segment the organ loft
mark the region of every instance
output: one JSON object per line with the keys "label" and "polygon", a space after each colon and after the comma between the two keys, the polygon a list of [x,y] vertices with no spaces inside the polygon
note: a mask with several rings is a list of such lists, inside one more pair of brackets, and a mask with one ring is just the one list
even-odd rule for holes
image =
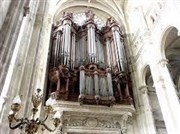
{"label": "organ loft", "polygon": [[131,105],[133,100],[132,99],[132,92],[131,85],[130,74],[128,70],[128,65],[124,45],[124,38],[119,24],[111,17],[107,19],[105,25],[101,27],[99,27],[95,20],[95,14],[90,10],[85,13],[85,19],[81,25],[74,22],[74,17],[73,13],[65,12],[64,11],[63,16],[57,24],[52,27],[51,41],[50,45],[49,60],[48,82],[47,83],[48,94],[55,94],[56,100],[75,101],[79,101],[80,104],[86,104],[105,105],[110,106],[114,104],[122,104]]}

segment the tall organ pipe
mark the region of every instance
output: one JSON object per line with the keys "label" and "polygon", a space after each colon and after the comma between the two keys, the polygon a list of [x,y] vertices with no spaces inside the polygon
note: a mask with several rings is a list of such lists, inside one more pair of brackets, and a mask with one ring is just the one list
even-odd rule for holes
{"label": "tall organ pipe", "polygon": [[113,96],[113,92],[112,79],[109,67],[107,70],[107,83],[109,92],[109,96]]}
{"label": "tall organ pipe", "polygon": [[116,58],[117,66],[119,71],[121,71],[120,64],[120,59],[118,50],[118,46],[115,34],[115,31],[113,31],[113,35],[114,45]]}
{"label": "tall organ pipe", "polygon": [[96,63],[96,50],[95,35],[95,26],[93,24],[89,24],[87,25],[88,31],[88,53],[90,64],[92,62]]}
{"label": "tall organ pipe", "polygon": [[113,27],[112,31],[113,29],[113,36],[114,42],[116,46],[118,59],[118,65],[120,66],[119,70],[120,68],[120,71],[126,71],[126,67],[124,66],[126,66],[124,61],[125,61],[124,51],[123,46],[120,40],[120,36],[118,27],[116,26],[117,27]]}
{"label": "tall organ pipe", "polygon": [[56,63],[55,54],[56,50],[55,52],[56,48],[56,37],[54,37],[52,43],[52,57],[53,57],[52,59],[53,67],[57,66],[54,64]]}
{"label": "tall organ pipe", "polygon": [[62,45],[64,45],[62,53],[63,57],[63,63],[62,61],[63,65],[67,65],[69,67],[70,54],[70,50],[71,36],[71,21],[69,20],[64,20],[63,24],[64,26],[63,41]]}
{"label": "tall organ pipe", "polygon": [[75,33],[72,33],[72,39],[71,52],[71,68],[74,69],[75,59]]}
{"label": "tall organ pipe", "polygon": [[111,66],[111,54],[110,41],[108,37],[106,40],[106,50],[107,60],[107,64],[110,68]]}
{"label": "tall organ pipe", "polygon": [[57,67],[58,65],[59,56],[60,44],[60,33],[59,30],[56,34],[55,41],[53,42],[54,48],[54,59],[53,63],[54,67]]}
{"label": "tall organ pipe", "polygon": [[57,64],[56,64],[58,67],[60,54],[61,52],[61,47],[60,49],[61,43],[61,34],[59,30],[57,33],[57,38],[56,43],[57,47],[56,56],[56,60]]}
{"label": "tall organ pipe", "polygon": [[80,86],[79,84],[80,91],[80,95],[85,95],[85,70],[84,66],[80,66],[80,84],[79,82]]}
{"label": "tall organ pipe", "polygon": [[99,97],[99,83],[98,72],[96,70],[94,73],[94,85],[95,91],[95,95],[98,95]]}

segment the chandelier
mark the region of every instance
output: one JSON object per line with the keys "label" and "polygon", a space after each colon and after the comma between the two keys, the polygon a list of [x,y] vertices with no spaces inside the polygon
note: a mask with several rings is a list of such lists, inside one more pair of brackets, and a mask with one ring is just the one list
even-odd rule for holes
{"label": "chandelier", "polygon": [[21,107],[21,100],[19,95],[14,98],[11,106],[11,110],[9,113],[8,119],[9,121],[9,125],[10,129],[12,129],[21,128],[19,129],[25,128],[25,132],[28,134],[33,134],[37,132],[39,127],[41,126],[45,129],[51,132],[54,132],[58,126],[59,126],[61,122],[60,117],[61,119],[61,115],[59,111],[56,111],[56,112],[53,117],[53,119],[54,129],[49,128],[45,123],[46,120],[48,119],[49,115],[53,110],[52,105],[56,103],[55,99],[53,99],[50,97],[46,102],[45,110],[46,116],[42,120],[36,117],[37,112],[39,111],[38,108],[41,103],[42,99],[42,95],[40,95],[41,89],[37,89],[37,92],[32,96],[32,100],[31,100],[33,105],[32,112],[32,116],[30,119],[25,117],[19,118],[18,119],[17,115]]}

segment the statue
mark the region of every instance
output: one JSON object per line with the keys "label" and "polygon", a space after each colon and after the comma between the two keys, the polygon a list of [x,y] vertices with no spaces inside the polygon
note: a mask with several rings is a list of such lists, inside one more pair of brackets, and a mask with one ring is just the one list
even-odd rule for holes
{"label": "statue", "polygon": [[66,18],[73,19],[73,13],[67,12],[63,12],[63,18]]}
{"label": "statue", "polygon": [[94,16],[95,14],[90,10],[89,10],[84,14],[86,14],[87,20],[94,20]]}
{"label": "statue", "polygon": [[109,17],[111,18],[108,18],[106,22],[106,26],[109,26],[109,28],[112,24],[117,23],[113,17]]}

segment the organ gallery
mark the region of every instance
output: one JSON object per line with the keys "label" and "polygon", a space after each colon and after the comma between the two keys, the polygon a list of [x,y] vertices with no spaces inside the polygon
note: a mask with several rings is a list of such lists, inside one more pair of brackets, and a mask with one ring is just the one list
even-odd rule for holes
{"label": "organ gallery", "polygon": [[48,82],[47,86],[48,90],[48,94],[54,93],[57,100],[77,101],[81,104],[88,104],[107,105],[109,106],[115,104],[132,104],[132,100],[131,83],[126,56],[124,45],[124,38],[119,24],[111,17],[107,19],[104,26],[99,27],[95,20],[95,14],[89,9],[85,14],[85,19],[81,25],[74,22],[74,17],[73,13],[68,12],[64,12],[63,16],[57,24],[52,26],[51,43],[50,42],[49,61]]}

